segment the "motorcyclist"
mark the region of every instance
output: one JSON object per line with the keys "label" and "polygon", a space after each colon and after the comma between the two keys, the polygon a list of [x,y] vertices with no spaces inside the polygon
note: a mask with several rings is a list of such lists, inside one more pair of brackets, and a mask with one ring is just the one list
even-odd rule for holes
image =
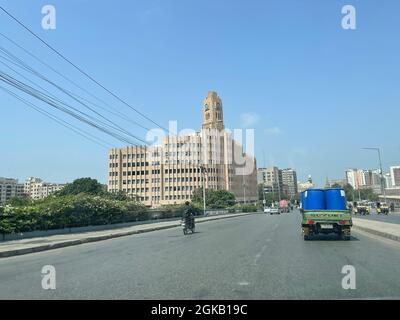
{"label": "motorcyclist", "polygon": [[190,228],[192,229],[194,226],[195,222],[194,215],[195,213],[192,207],[189,202],[190,201],[186,201],[185,204],[185,206],[183,212],[182,218],[189,227]]}

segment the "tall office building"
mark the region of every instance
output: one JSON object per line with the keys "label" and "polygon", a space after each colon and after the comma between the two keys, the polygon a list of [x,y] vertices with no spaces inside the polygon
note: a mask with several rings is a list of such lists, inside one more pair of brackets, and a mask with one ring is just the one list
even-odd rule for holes
{"label": "tall office building", "polygon": [[122,191],[144,203],[145,205],[154,207],[167,204],[178,204],[191,199],[194,190],[203,186],[207,189],[221,189],[230,191],[235,194],[237,202],[254,202],[258,200],[256,165],[255,157],[244,153],[242,145],[233,139],[229,131],[224,127],[222,102],[216,92],[210,91],[203,102],[202,115],[202,131],[184,135],[170,135],[163,137],[161,144],[152,146],[129,146],[122,148],[114,148],[109,151],[108,190],[111,192]]}

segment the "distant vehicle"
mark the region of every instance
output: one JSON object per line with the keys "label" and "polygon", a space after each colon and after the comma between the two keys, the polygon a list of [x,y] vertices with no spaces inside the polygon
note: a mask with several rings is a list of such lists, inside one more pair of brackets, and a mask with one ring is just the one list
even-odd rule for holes
{"label": "distant vehicle", "polygon": [[385,203],[381,204],[378,204],[377,209],[377,214],[386,214],[386,216],[389,212],[389,206]]}
{"label": "distant vehicle", "polygon": [[359,202],[353,209],[353,213],[356,214],[365,215],[369,215],[370,213],[370,207],[367,203],[363,202]]}
{"label": "distant vehicle", "polygon": [[268,213],[272,215],[273,214],[279,214],[281,213],[279,208],[275,207],[265,207],[264,209],[264,213]]}
{"label": "distant vehicle", "polygon": [[279,208],[271,208],[270,214],[272,215],[273,214],[280,214],[281,212]]}
{"label": "distant vehicle", "polygon": [[264,213],[270,213],[271,212],[271,208],[269,207],[265,207],[264,209]]}
{"label": "distant vehicle", "polygon": [[279,207],[281,212],[284,213],[290,212],[289,204],[287,200],[281,200],[279,203]]}

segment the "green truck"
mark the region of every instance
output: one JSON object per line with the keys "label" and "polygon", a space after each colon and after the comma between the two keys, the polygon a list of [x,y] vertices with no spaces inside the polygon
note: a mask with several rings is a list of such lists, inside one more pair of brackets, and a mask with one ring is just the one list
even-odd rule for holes
{"label": "green truck", "polygon": [[350,238],[352,223],[351,215],[349,210],[302,210],[302,234],[305,240],[309,240],[313,235],[322,234],[329,234],[334,233],[338,235],[341,239],[346,240],[350,240]]}

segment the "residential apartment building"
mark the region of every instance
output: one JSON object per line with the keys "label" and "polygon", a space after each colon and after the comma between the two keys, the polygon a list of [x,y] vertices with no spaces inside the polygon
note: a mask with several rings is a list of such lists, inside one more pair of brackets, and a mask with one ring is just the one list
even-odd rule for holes
{"label": "residential apartment building", "polygon": [[394,187],[400,186],[400,166],[391,166],[390,169],[390,173],[392,185]]}
{"label": "residential apartment building", "polygon": [[[355,189],[369,188],[373,189],[376,194],[382,194],[381,177],[380,170],[373,170],[351,169],[346,171],[346,179],[349,184]],[[384,186],[388,186],[387,179],[385,175],[383,175],[382,180]]]}
{"label": "residential apartment building", "polygon": [[287,169],[280,169],[277,167],[269,167],[265,168],[257,168],[257,180],[258,184],[263,184],[265,193],[273,193],[280,194],[283,196],[293,197],[293,196],[297,195],[298,190],[297,185],[297,174],[295,170],[289,168]]}
{"label": "residential apartment building", "polygon": [[339,186],[343,188],[347,183],[348,182],[344,179],[331,179],[333,180],[327,179],[325,186],[325,188],[331,188],[335,186]]}
{"label": "residential apartment building", "polygon": [[48,183],[41,180],[43,179],[33,177],[29,177],[25,182],[24,187],[24,193],[31,198],[35,200],[40,199],[42,199],[62,189],[65,185],[64,184]]}
{"label": "residential apartment building", "polygon": [[203,119],[201,131],[183,135],[169,135],[162,138],[162,144],[150,146],[129,146],[122,148],[114,148],[109,151],[108,188],[110,192],[122,191],[144,203],[145,205],[154,207],[167,204],[178,204],[192,199],[193,190],[204,187],[210,189],[224,189],[234,193],[238,202],[254,202],[258,200],[257,189],[256,157],[244,153],[243,148],[224,127],[222,101],[215,92],[210,91],[203,102],[202,115]]}
{"label": "residential apartment building", "polygon": [[24,185],[19,183],[17,179],[8,178],[0,177],[0,203],[3,204],[5,203],[12,198],[17,197],[23,197],[24,195]]}
{"label": "residential apartment building", "polygon": [[280,175],[281,173],[282,181],[282,185],[287,187],[286,193],[289,197],[293,197],[297,195],[298,193],[298,188],[297,175],[296,171],[290,168],[286,168],[288,169],[282,169]]}
{"label": "residential apartment building", "polygon": [[357,189],[361,188],[366,185],[366,181],[364,173],[364,170],[358,169],[350,169],[346,170],[346,179],[349,184],[355,189]]}
{"label": "residential apartment building", "polygon": [[278,193],[282,192],[282,175],[278,167],[272,167],[262,168],[258,168],[257,171],[257,180],[258,184],[263,184],[265,192],[268,193]]}
{"label": "residential apartment building", "polygon": [[391,174],[390,175],[390,171],[389,173],[385,173],[383,177],[384,178],[384,182],[385,188],[390,188],[394,187]]}

